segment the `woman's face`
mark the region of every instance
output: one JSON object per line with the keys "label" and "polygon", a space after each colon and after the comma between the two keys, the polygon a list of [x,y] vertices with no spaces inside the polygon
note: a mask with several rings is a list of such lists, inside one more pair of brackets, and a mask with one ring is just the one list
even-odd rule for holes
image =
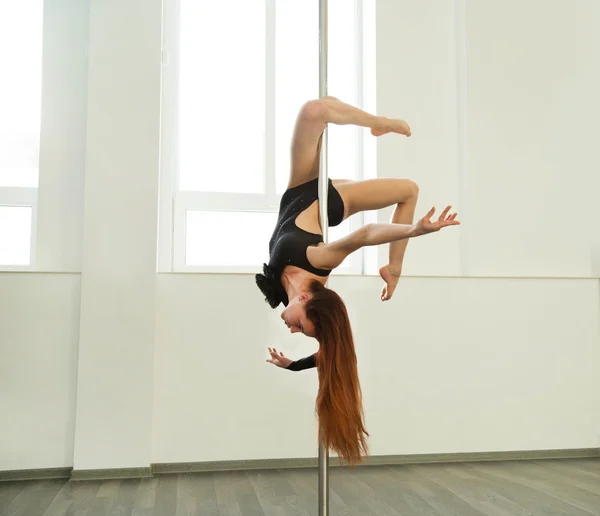
{"label": "woman's face", "polygon": [[313,337],[315,336],[315,329],[313,324],[306,316],[305,306],[307,301],[312,297],[309,293],[304,293],[290,300],[287,307],[282,312],[281,317],[290,329],[291,333],[301,332],[308,336]]}

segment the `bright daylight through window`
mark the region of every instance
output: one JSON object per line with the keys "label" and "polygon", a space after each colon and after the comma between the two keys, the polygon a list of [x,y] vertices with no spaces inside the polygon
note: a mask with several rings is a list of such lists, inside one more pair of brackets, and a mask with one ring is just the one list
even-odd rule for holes
{"label": "bright daylight through window", "polygon": [[0,1],[0,60],[4,72],[0,84],[0,266],[26,266],[31,264],[32,234],[37,196],[41,106],[42,48],[43,0]]}

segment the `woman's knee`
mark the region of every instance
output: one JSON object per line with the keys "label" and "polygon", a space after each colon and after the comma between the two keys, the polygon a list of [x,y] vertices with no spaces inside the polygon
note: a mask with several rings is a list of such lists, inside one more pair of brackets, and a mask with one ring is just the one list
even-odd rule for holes
{"label": "woman's knee", "polygon": [[327,112],[328,108],[327,104],[327,100],[323,99],[315,99],[305,102],[302,106],[299,115],[301,119],[307,122],[319,123],[323,123],[326,119]]}
{"label": "woman's knee", "polygon": [[419,193],[419,187],[417,183],[411,180],[405,179],[401,179],[402,184],[398,186],[404,201],[414,199],[414,200],[418,199]]}

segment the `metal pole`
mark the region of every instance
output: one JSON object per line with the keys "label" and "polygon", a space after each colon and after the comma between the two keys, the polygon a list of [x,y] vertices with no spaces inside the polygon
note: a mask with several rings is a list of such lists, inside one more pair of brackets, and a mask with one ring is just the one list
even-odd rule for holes
{"label": "metal pole", "polygon": [[[319,190],[319,200],[322,234],[324,242],[328,242],[328,213],[327,209],[328,201],[328,180],[327,157],[327,127],[322,134],[320,161],[320,169],[318,186]],[[319,29],[320,41],[319,68],[319,97],[322,98],[327,95],[327,53],[328,31],[327,6],[328,0],[319,0],[320,4]]]}
{"label": "metal pole", "polygon": [[329,477],[328,473],[329,461],[329,457],[328,448],[327,450],[321,441],[319,444],[319,513],[318,511],[319,516],[328,516],[329,512]]}
{"label": "metal pole", "polygon": [[[322,134],[320,161],[320,169],[318,185],[320,214],[323,241],[328,243],[328,180],[327,157],[327,127]],[[328,36],[328,0],[319,0],[319,41],[320,45],[319,60],[319,99],[327,95],[327,66]],[[328,516],[329,512],[329,450],[319,441],[319,516]]]}

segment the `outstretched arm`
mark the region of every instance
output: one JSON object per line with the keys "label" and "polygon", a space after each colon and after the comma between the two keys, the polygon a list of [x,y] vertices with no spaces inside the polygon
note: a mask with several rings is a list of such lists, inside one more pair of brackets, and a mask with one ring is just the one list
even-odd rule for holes
{"label": "outstretched arm", "polygon": [[437,221],[432,222],[431,218],[435,211],[434,207],[416,224],[402,224],[384,223],[368,224],[340,239],[333,242],[316,247],[308,247],[307,256],[314,267],[326,269],[333,269],[341,264],[348,255],[362,247],[378,245],[415,237],[438,231],[444,227],[461,224],[456,219],[457,214],[448,215],[449,205],[442,213]]}

